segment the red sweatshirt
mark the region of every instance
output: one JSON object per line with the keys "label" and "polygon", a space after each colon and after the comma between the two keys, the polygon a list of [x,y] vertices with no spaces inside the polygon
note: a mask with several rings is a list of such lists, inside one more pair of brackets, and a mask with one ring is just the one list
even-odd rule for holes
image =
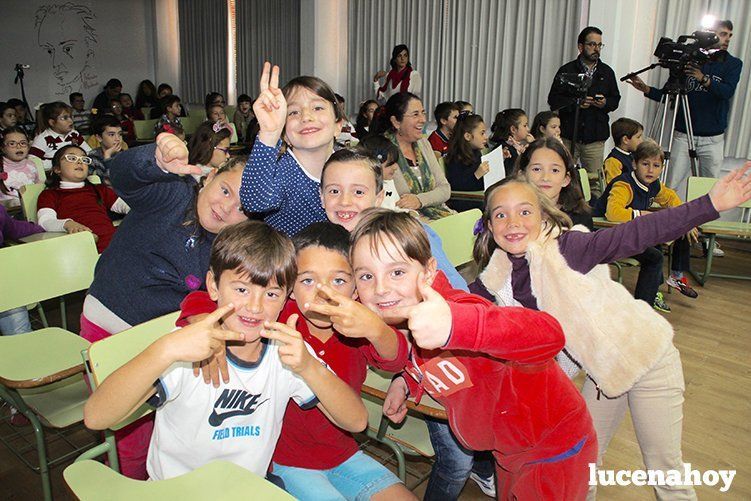
{"label": "red sweatshirt", "polygon": [[595,436],[590,415],[578,390],[562,371],[552,358],[564,347],[565,341],[561,327],[551,315],[519,307],[497,307],[477,296],[452,288],[443,274],[439,272],[432,287],[447,300],[452,312],[452,332],[445,349],[427,350],[414,346],[410,354],[409,377],[405,377],[411,393],[419,399],[425,391],[446,408],[451,429],[463,445],[472,450],[492,450],[499,464],[507,471],[515,472],[528,463],[553,457],[571,449],[584,438]]}
{"label": "red sweatshirt", "polygon": [[[272,460],[282,465],[317,470],[331,469],[343,463],[358,451],[358,446],[351,434],[337,427],[316,407],[305,411],[291,401],[287,407],[279,440]],[[325,343],[312,335],[295,301],[289,299],[279,317],[279,322],[284,322],[293,314],[299,315],[296,328],[318,356],[345,382],[359,394],[365,378],[368,364],[390,372],[400,372],[407,363],[408,346],[405,337],[397,331],[398,351],[393,361],[384,360],[367,340],[348,338],[335,332]],[[191,316],[214,311],[216,306],[205,291],[190,293],[181,304],[181,314],[177,325],[185,325],[185,319]]]}

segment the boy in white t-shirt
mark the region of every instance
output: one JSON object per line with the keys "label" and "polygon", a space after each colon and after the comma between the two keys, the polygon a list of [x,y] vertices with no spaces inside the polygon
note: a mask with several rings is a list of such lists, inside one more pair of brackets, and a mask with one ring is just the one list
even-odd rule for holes
{"label": "boy in white t-shirt", "polygon": [[[280,431],[285,409],[290,398],[303,408],[317,406],[337,426],[351,432],[361,432],[367,424],[367,413],[359,396],[311,354],[310,349],[294,327],[298,315],[292,315],[286,325],[276,321],[296,277],[295,252],[290,240],[266,224],[258,221],[247,221],[225,228],[214,241],[206,282],[210,296],[219,306],[218,310],[197,323],[165,335],[105,380],[88,400],[84,410],[85,424],[92,429],[104,429],[115,425],[149,399],[158,406],[148,455],[147,470],[151,479],[160,480],[177,476],[217,459],[229,460],[262,476],[266,474]],[[192,362],[202,361],[224,347],[226,341],[230,375],[229,382],[214,387],[193,376]]]}

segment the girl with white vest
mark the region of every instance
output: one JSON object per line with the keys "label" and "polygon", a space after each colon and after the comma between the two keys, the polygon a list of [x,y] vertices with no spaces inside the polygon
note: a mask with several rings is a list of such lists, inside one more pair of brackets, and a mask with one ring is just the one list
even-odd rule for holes
{"label": "girl with white vest", "polygon": [[[582,226],[571,228],[571,221],[534,185],[520,178],[506,178],[486,190],[483,216],[476,228],[479,232],[474,246],[474,257],[482,273],[469,290],[501,305],[526,307],[549,312],[559,321],[566,336],[566,347],[559,357],[562,367],[580,367],[588,373],[582,391],[593,419],[599,443],[598,466],[628,406],[646,467],[652,470],[683,470],[681,447],[683,393],[685,388],[679,354],[672,342],[673,327],[645,302],[634,299],[624,287],[611,279],[606,263],[642,252],[645,248],[678,238],[692,228],[717,218],[722,211],[731,209],[751,198],[751,176],[744,175],[751,166],[751,161],[744,168],[731,173],[717,183],[708,195],[675,208],[652,213],[617,226],[592,233]],[[692,486],[656,486],[658,499],[697,499]],[[595,488],[590,487],[590,498],[594,498]]]}

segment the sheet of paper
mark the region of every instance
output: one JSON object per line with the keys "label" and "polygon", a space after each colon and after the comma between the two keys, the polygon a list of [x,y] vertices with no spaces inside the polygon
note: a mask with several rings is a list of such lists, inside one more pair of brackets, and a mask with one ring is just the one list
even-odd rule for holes
{"label": "sheet of paper", "polygon": [[484,184],[486,191],[490,186],[506,177],[504,162],[503,147],[500,146],[489,153],[481,157],[481,162],[489,162],[489,172],[483,176]]}

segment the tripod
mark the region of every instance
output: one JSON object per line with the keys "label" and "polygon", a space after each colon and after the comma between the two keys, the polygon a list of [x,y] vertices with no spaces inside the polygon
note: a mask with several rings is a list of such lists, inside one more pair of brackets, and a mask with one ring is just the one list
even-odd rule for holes
{"label": "tripod", "polygon": [[33,122],[34,118],[31,116],[30,107],[26,96],[24,84],[24,69],[29,67],[28,65],[20,64],[20,63],[15,65],[16,76],[13,84],[20,84],[22,100],[25,106],[25,110],[26,118],[28,122]]}

